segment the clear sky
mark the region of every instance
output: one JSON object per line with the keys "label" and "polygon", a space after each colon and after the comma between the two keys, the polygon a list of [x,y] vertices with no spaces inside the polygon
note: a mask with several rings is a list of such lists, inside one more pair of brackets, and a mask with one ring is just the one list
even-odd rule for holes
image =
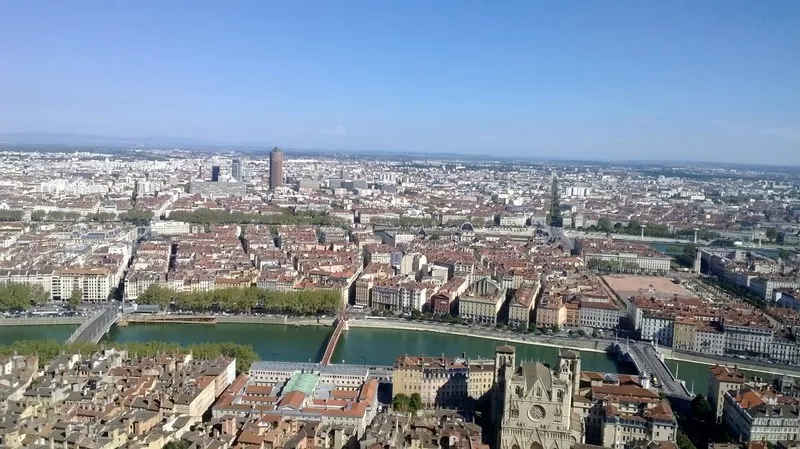
{"label": "clear sky", "polygon": [[23,132],[79,133],[131,137],[158,136],[183,137],[223,143],[254,143],[295,148],[399,150],[567,158],[620,159],[687,159],[800,164],[800,0],[641,1],[538,0],[287,0],[271,1],[133,0],[7,0],[0,2],[0,133]]}

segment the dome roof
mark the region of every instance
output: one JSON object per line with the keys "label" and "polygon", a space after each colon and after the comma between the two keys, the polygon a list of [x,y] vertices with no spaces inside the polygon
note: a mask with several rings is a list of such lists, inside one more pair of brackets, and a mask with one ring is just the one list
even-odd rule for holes
{"label": "dome roof", "polygon": [[463,233],[467,232],[474,233],[474,229],[473,225],[469,222],[466,222],[461,225],[460,230]]}

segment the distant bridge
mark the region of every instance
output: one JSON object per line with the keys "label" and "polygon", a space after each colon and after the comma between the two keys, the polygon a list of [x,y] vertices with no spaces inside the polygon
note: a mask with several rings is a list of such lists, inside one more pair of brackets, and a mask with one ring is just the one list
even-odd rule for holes
{"label": "distant bridge", "polygon": [[85,342],[97,343],[110,329],[113,324],[118,320],[121,314],[116,303],[110,303],[90,317],[80,326],[76,329],[68,339],[66,343]]}

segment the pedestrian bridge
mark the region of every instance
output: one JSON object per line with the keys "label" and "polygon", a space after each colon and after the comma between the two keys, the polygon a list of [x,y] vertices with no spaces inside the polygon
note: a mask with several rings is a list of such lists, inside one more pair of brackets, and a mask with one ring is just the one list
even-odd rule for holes
{"label": "pedestrian bridge", "polygon": [[344,309],[334,323],[334,328],[327,342],[327,344],[320,363],[324,365],[330,364],[332,357],[343,331],[348,330],[346,309]]}
{"label": "pedestrian bridge", "polygon": [[96,343],[109,331],[111,327],[119,318],[121,314],[116,304],[111,303],[97,311],[72,333],[66,343],[87,342]]}

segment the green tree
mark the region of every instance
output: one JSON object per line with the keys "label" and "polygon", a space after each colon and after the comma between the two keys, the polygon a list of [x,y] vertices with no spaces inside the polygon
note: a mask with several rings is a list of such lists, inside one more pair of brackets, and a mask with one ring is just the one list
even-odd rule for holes
{"label": "green tree", "polygon": [[142,304],[158,304],[163,309],[167,309],[173,302],[176,308],[183,310],[202,311],[217,310],[239,312],[248,312],[252,310],[257,310],[261,312],[294,315],[304,315],[335,314],[341,309],[341,294],[337,291],[298,291],[282,292],[261,290],[255,287],[218,289],[206,292],[176,292],[166,287],[156,284],[151,284],[136,300]]}
{"label": "green tree", "polygon": [[706,420],[710,418],[713,412],[710,404],[704,395],[698,394],[692,399],[691,404],[691,409],[693,414],[697,419]]}
{"label": "green tree", "polygon": [[560,208],[560,203],[558,189],[558,185],[557,180],[553,177],[551,188],[551,200],[550,209],[548,215],[548,223],[552,226],[556,226],[558,227],[563,226],[563,220]]}
{"label": "green tree", "polygon": [[83,291],[80,289],[73,289],[73,290],[67,301],[70,306],[75,310],[82,303],[83,299]]}
{"label": "green tree", "polygon": [[42,210],[35,210],[31,212],[31,220],[37,222],[43,221],[47,216],[46,212]]}
{"label": "green tree", "polygon": [[416,414],[416,412],[422,409],[421,397],[419,393],[413,393],[410,397],[409,404],[409,410],[412,414]]}
{"label": "green tree", "polygon": [[[235,344],[230,342],[193,344],[185,347],[173,342],[157,341],[143,342],[113,343],[115,348],[127,350],[131,355],[135,354],[141,357],[149,357],[161,354],[192,353],[195,358],[202,359],[210,359],[222,356],[236,358],[237,373],[247,372],[254,361],[258,360],[258,356],[252,346]],[[78,352],[85,354],[93,353],[101,349],[103,345],[87,342],[68,344],[60,343],[54,340],[21,340],[5,345],[0,345],[0,356],[8,356],[16,353],[22,355],[38,355],[41,365],[45,364],[63,352],[73,353]]]}
{"label": "green tree", "polygon": [[21,221],[24,214],[22,210],[0,210],[0,221]]}
{"label": "green tree", "polygon": [[43,287],[37,284],[30,286],[29,293],[29,300],[32,304],[37,305],[41,305],[50,302],[51,297],[49,293],[45,291]]}
{"label": "green tree", "polygon": [[124,222],[130,223],[139,226],[144,226],[150,223],[150,222],[154,217],[153,211],[143,210],[131,209],[119,215],[119,219]]}
{"label": "green tree", "polygon": [[411,401],[409,397],[402,393],[398,393],[400,394],[395,395],[392,401],[392,406],[393,410],[403,413],[407,413],[409,410]]}
{"label": "green tree", "polygon": [[170,220],[204,224],[255,224],[278,225],[297,225],[302,224],[320,226],[335,226],[347,228],[349,223],[337,217],[315,212],[301,212],[295,213],[287,209],[278,214],[252,214],[236,212],[229,212],[225,210],[215,210],[202,208],[192,211],[172,211],[169,216]]}
{"label": "green tree", "polygon": [[771,241],[776,241],[778,237],[778,232],[776,228],[770,228],[766,229],[765,234],[766,238]]}
{"label": "green tree", "polygon": [[603,218],[598,219],[597,228],[602,231],[607,232],[611,232],[614,230],[613,226],[611,222],[608,218],[603,217]]}
{"label": "green tree", "polygon": [[676,440],[676,443],[679,449],[696,449],[695,445],[691,441],[688,437],[683,431],[682,429],[678,429]]}
{"label": "green tree", "polygon": [[8,282],[0,284],[0,310],[5,311],[22,311],[28,309],[33,304],[38,305],[43,304],[49,301],[50,296],[41,286],[32,284]]}
{"label": "green tree", "polygon": [[164,445],[163,449],[188,449],[191,445],[191,443],[185,440],[178,440],[176,441],[172,441]]}

